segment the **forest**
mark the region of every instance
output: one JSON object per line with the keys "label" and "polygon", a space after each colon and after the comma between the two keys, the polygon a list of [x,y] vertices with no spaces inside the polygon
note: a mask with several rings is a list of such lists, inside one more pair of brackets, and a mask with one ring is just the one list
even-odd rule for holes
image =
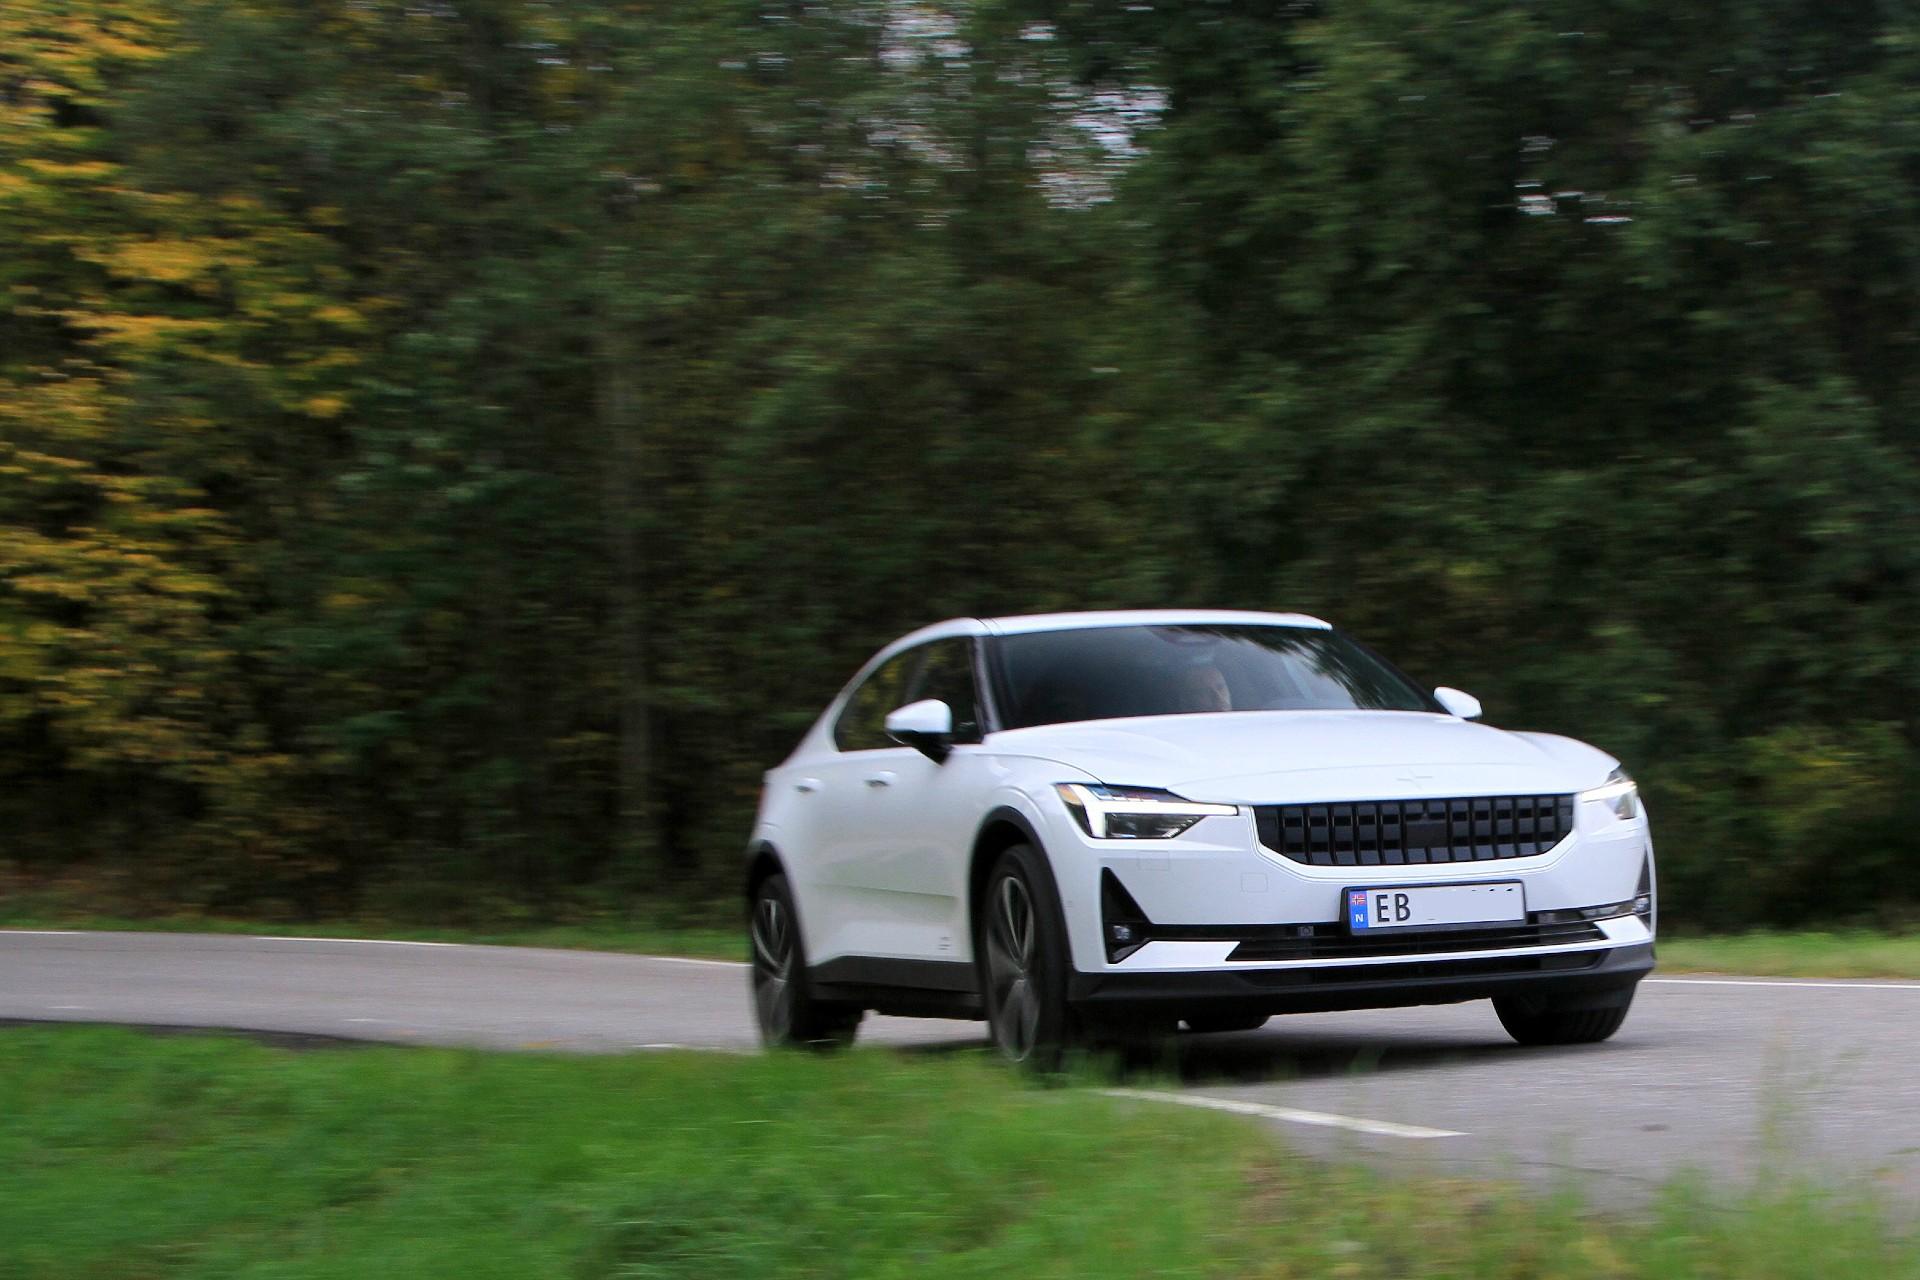
{"label": "forest", "polygon": [[1427,683],[1471,689],[1496,725],[1572,733],[1617,754],[1640,781],[1658,832],[1669,921],[1699,930],[1814,921],[1909,923],[1920,911],[1920,15],[1893,0],[812,0],[13,0],[0,6],[0,886],[61,884],[119,909],[451,920],[731,901],[760,780],[871,651],[909,628],[951,616],[1159,604],[1301,610],[1334,620]]}

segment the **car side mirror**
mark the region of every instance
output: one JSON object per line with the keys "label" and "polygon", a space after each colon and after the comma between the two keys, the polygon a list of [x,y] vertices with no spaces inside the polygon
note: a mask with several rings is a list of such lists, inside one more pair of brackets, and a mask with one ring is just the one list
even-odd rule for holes
{"label": "car side mirror", "polygon": [[1481,702],[1472,695],[1458,689],[1444,686],[1434,689],[1434,697],[1448,713],[1465,720],[1475,720],[1481,718],[1483,711]]}
{"label": "car side mirror", "polygon": [[886,734],[897,742],[920,751],[937,763],[943,762],[951,752],[953,737],[953,720],[951,708],[943,700],[927,699],[898,708],[887,715],[884,724]]}

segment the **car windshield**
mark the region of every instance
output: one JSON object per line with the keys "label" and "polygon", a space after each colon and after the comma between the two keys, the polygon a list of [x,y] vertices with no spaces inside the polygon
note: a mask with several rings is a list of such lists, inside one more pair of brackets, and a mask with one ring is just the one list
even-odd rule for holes
{"label": "car windshield", "polygon": [[998,642],[998,680],[1003,727],[1010,728],[1109,718],[1253,710],[1440,710],[1430,697],[1387,664],[1338,632],[1289,626],[1232,624],[1127,626],[1032,632],[1002,636]]}

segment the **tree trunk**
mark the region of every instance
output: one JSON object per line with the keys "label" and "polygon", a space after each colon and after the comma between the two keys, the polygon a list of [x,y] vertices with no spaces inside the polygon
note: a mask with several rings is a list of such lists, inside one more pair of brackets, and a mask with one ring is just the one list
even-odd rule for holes
{"label": "tree trunk", "polygon": [[656,834],[652,817],[650,695],[645,626],[645,566],[638,537],[643,468],[638,379],[631,332],[617,306],[603,306],[596,338],[596,410],[604,449],[603,514],[611,571],[610,632],[616,681],[617,729],[614,852],[617,875],[640,879],[655,871]]}

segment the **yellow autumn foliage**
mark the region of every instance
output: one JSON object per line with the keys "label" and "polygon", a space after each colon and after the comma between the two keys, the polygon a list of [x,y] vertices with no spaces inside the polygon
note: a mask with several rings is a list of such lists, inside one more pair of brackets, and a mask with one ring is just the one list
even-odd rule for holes
{"label": "yellow autumn foliage", "polygon": [[212,243],[175,238],[157,238],[149,240],[136,240],[117,245],[97,259],[114,275],[125,279],[180,283],[198,279],[215,267],[234,264],[237,256]]}
{"label": "yellow autumn foliage", "polygon": [[0,306],[37,319],[33,346],[0,350],[0,727],[39,722],[68,770],[116,778],[131,770],[198,786],[211,815],[205,829],[239,847],[269,848],[294,817],[273,814],[270,791],[287,766],[243,708],[224,705],[235,655],[210,612],[234,596],[225,554],[234,538],[224,516],[151,445],[209,434],[216,419],[184,399],[140,395],[142,372],[158,358],[287,382],[268,397],[334,417],[347,401],[302,365],[332,355],[332,368],[349,366],[319,344],[283,361],[288,326],[344,332],[360,322],[327,265],[328,241],[259,200],[144,187],[112,130],[123,88],[137,69],[175,51],[177,7],[148,0],[23,0],[0,8],[0,245],[27,247],[30,267],[0,288]]}

